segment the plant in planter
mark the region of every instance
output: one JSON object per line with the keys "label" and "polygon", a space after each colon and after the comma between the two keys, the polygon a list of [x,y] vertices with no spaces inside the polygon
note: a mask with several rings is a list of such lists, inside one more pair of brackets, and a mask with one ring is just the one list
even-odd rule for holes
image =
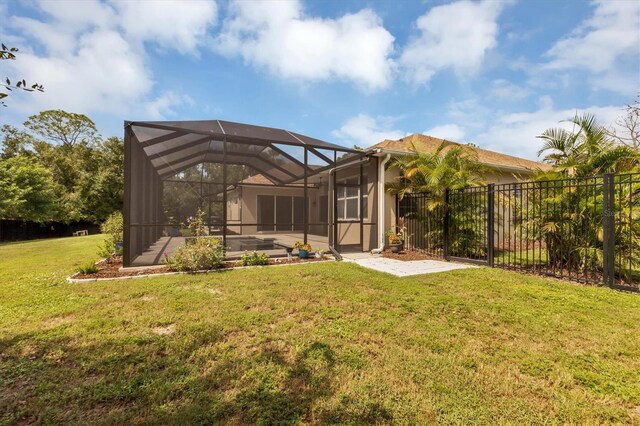
{"label": "plant in planter", "polygon": [[98,268],[95,262],[90,261],[80,266],[76,269],[77,272],[82,275],[93,274],[97,272],[98,272]]}
{"label": "plant in planter", "polygon": [[301,259],[308,259],[309,255],[309,254],[312,250],[312,248],[310,244],[306,243],[301,243],[300,241],[296,241],[294,244],[294,249],[298,249],[298,254]]}
{"label": "plant in planter", "polygon": [[391,252],[396,253],[404,250],[404,243],[407,238],[407,232],[406,227],[404,223],[404,218],[400,218],[398,222],[397,226],[391,228],[387,233],[387,235]]}
{"label": "plant in planter", "polygon": [[396,232],[394,228],[392,228],[387,232],[387,236],[390,250],[394,253],[397,253],[403,250],[403,242],[400,236]]}
{"label": "plant in planter", "polygon": [[319,259],[323,259],[325,254],[327,250],[325,249],[316,249],[315,256],[315,257]]}
{"label": "plant in planter", "polygon": [[254,251],[250,253],[246,251],[241,258],[241,262],[242,266],[261,266],[269,264],[269,255],[266,253],[261,253]]}

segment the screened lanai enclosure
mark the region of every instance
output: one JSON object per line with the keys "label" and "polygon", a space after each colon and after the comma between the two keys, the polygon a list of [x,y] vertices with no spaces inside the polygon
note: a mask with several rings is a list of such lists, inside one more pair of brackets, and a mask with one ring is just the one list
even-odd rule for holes
{"label": "screened lanai enclosure", "polygon": [[284,255],[296,241],[307,242],[315,249],[343,250],[347,249],[366,250],[375,240],[376,158],[369,158],[362,152],[284,130],[218,120],[200,121],[125,122],[124,267],[159,264],[177,248],[194,237],[188,223],[200,212],[204,215],[205,237],[220,238],[227,250],[227,258],[237,258],[247,251],[259,250],[274,256]]}

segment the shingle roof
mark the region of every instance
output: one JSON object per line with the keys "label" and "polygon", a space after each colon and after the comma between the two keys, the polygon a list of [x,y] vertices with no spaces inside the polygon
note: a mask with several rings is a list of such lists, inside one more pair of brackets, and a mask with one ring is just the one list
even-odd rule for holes
{"label": "shingle roof", "polygon": [[[447,144],[456,145],[467,147],[476,153],[480,162],[495,169],[520,169],[524,171],[546,170],[550,169],[550,165],[484,149],[447,140]],[[397,140],[385,140],[370,147],[369,150],[381,149],[393,152],[411,152],[413,144],[420,150],[427,152],[432,152],[436,150],[444,140],[437,138],[421,134],[413,134]]]}

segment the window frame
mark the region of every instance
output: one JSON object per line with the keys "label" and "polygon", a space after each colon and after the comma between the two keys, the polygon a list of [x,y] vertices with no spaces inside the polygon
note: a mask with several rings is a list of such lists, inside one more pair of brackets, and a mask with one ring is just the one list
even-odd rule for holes
{"label": "window frame", "polygon": [[[337,182],[336,189],[336,209],[338,212],[337,219],[345,221],[356,221],[363,220],[368,220],[368,178],[366,174],[363,177],[363,182],[359,184],[359,177],[351,177],[343,179]],[[348,211],[348,200],[354,200],[358,200],[357,205],[357,217],[348,217],[347,213]],[[348,195],[350,187],[356,189],[356,195]],[[360,194],[363,186],[365,186],[364,192],[362,195],[362,202],[360,202]],[[342,201],[342,210],[339,206]],[[355,181],[355,183],[349,183],[349,181]],[[364,216],[362,213],[364,207]]]}

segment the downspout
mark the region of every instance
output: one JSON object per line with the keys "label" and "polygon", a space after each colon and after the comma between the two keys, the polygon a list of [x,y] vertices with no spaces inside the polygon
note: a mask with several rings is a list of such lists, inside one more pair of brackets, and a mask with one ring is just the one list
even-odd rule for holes
{"label": "downspout", "polygon": [[383,252],[385,245],[385,223],[384,219],[385,209],[385,166],[390,159],[390,154],[386,154],[383,160],[379,162],[378,179],[378,230],[379,244],[378,248],[372,250],[372,254],[378,254]]}

